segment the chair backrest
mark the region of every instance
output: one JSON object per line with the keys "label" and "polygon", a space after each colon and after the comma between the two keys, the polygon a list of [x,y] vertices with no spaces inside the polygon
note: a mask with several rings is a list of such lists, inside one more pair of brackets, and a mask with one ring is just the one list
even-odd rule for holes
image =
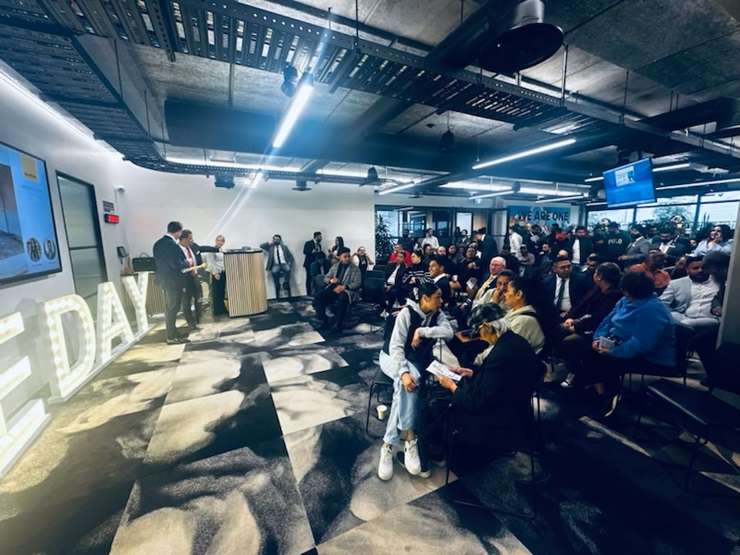
{"label": "chair backrest", "polygon": [[383,280],[385,279],[385,275],[384,272],[379,271],[375,270],[368,270],[365,275],[365,279],[372,278]]}
{"label": "chair backrest", "polygon": [[377,272],[378,272],[384,277],[387,266],[385,265],[379,264],[374,265],[374,266],[372,271]]}
{"label": "chair backrest", "polygon": [[362,296],[365,301],[370,302],[381,303],[384,295],[384,280],[376,277],[366,275],[366,277],[363,283],[363,289]]}

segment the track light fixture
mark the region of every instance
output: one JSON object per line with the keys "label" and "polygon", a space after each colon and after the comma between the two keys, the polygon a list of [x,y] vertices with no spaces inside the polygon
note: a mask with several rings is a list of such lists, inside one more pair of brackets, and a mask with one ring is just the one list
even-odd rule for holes
{"label": "track light fixture", "polygon": [[288,97],[293,97],[296,91],[297,84],[298,80],[298,73],[296,68],[290,64],[286,64],[283,70],[283,82],[281,86],[281,91]]}

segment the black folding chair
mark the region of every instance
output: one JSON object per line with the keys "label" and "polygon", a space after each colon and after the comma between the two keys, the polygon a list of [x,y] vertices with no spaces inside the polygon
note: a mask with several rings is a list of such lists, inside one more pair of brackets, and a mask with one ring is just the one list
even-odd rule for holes
{"label": "black folding chair", "polygon": [[[694,438],[690,460],[687,466],[683,486],[688,491],[693,468],[700,448],[705,445],[721,431],[735,431],[740,430],[740,410],[713,395],[713,389],[701,390],[685,387],[669,380],[660,380],[647,387],[647,393],[671,407],[681,418],[680,428],[691,434]],[[740,467],[730,458],[719,456],[737,473],[740,474]],[[643,415],[641,413],[637,423]]]}
{"label": "black folding chair", "polygon": [[644,394],[645,388],[645,376],[682,378],[684,387],[687,385],[687,374],[689,342],[693,334],[693,329],[680,325],[675,325],[675,356],[676,364],[673,368],[668,368],[663,372],[653,368],[645,368],[638,365],[628,368],[621,377],[621,384],[623,387],[625,375],[640,375],[640,389]]}
{"label": "black folding chair", "polygon": [[[527,519],[535,519],[538,511],[538,488],[535,464],[535,455],[538,450],[539,438],[540,410],[538,389],[544,378],[544,372],[533,388],[526,416],[524,435],[526,439],[527,454],[529,458],[529,483],[532,489],[532,497],[531,512],[524,512],[512,511],[505,509],[488,507],[482,504],[453,499],[453,502],[464,505]],[[456,446],[460,432],[452,426],[448,426],[445,450],[447,462],[445,484],[449,484],[450,469],[455,465]],[[513,437],[523,437],[520,433],[522,430],[521,426],[513,425],[509,427],[499,427],[496,431],[510,432]],[[490,462],[498,457],[494,457]]]}
{"label": "black folding chair", "polygon": [[377,404],[381,404],[380,392],[382,391],[393,390],[394,384],[393,380],[384,373],[378,368],[371,384],[369,392],[366,419],[366,426],[365,430],[368,436],[376,438],[376,437],[369,433],[369,421],[372,409],[372,402],[373,396],[375,393]]}

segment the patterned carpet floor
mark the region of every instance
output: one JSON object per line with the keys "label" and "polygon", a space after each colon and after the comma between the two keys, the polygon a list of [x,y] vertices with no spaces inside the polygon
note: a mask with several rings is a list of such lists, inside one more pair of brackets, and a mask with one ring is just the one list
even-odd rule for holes
{"label": "patterned carpet floor", "polygon": [[[186,345],[166,346],[161,323],[65,404],[49,407],[54,418],[36,442],[0,482],[0,552],[5,553],[224,554],[281,553],[563,553],[737,553],[740,536],[740,483],[717,454],[737,459],[740,449],[710,444],[700,454],[694,494],[681,488],[690,439],[669,425],[663,407],[648,405],[644,426],[634,427],[635,396],[627,396],[608,424],[586,417],[581,403],[564,395],[555,382],[545,385],[542,398],[541,449],[536,459],[538,512],[533,520],[506,515],[508,511],[530,510],[533,491],[528,481],[529,458],[523,454],[497,460],[484,471],[444,485],[444,470],[436,467],[430,479],[411,477],[399,466],[392,481],[380,482],[375,472],[384,423],[370,417],[371,437],[364,432],[368,390],[376,370],[383,332],[371,311],[354,310],[354,326],[341,336],[325,336],[312,326],[313,311],[307,299],[271,303],[268,313],[249,318],[205,322]],[[459,503],[466,499],[502,512]]]}

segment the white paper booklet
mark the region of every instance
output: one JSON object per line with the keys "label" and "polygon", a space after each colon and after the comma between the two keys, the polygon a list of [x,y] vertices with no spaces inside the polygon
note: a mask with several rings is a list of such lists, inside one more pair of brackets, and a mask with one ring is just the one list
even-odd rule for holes
{"label": "white paper booklet", "polygon": [[425,370],[437,376],[442,376],[447,377],[451,379],[456,382],[460,380],[461,376],[449,370],[447,367],[435,359]]}

